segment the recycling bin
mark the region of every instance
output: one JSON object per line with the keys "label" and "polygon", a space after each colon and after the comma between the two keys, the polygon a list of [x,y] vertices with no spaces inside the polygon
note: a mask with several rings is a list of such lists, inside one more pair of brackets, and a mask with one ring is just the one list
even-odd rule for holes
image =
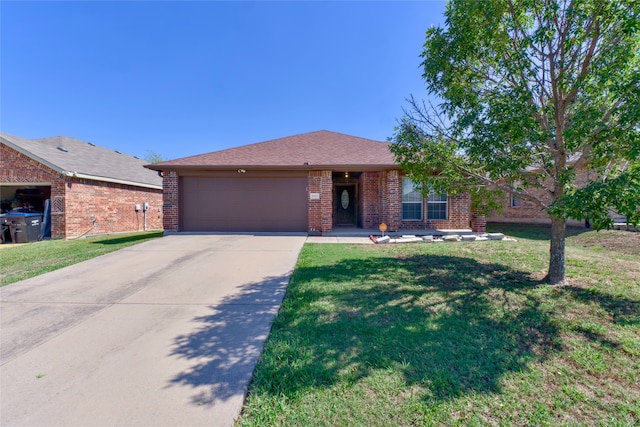
{"label": "recycling bin", "polygon": [[6,217],[6,221],[9,227],[11,236],[13,243],[26,243],[38,241],[42,239],[41,228],[43,218],[42,213],[34,212],[9,212]]}

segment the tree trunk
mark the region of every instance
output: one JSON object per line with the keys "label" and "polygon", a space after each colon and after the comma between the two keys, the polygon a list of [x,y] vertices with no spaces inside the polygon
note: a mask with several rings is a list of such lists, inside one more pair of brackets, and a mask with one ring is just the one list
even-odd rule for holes
{"label": "tree trunk", "polygon": [[550,252],[550,259],[547,280],[552,285],[563,284],[565,279],[565,242],[566,220],[560,218],[552,217]]}

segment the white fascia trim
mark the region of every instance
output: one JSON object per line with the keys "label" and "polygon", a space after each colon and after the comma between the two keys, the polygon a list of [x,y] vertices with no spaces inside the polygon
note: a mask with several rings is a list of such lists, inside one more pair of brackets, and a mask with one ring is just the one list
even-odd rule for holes
{"label": "white fascia trim", "polygon": [[161,186],[131,181],[112,178],[91,175],[80,173],[73,171],[63,171],[63,175],[70,177],[82,179],[86,179],[98,181],[114,183],[133,186],[155,189],[161,190],[164,188]]}

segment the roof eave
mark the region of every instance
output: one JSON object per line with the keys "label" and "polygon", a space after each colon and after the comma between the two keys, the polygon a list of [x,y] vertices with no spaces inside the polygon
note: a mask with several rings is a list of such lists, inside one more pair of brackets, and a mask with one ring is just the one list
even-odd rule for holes
{"label": "roof eave", "polygon": [[399,165],[395,164],[338,164],[298,165],[249,165],[245,164],[229,165],[189,165],[167,164],[150,164],[143,167],[157,171],[203,170],[210,170],[215,171],[243,169],[248,170],[310,170],[327,170],[352,171],[372,171],[394,169],[400,169]]}
{"label": "roof eave", "polygon": [[62,174],[68,177],[98,181],[105,182],[134,186],[146,188],[162,190],[163,189],[162,185],[157,185],[127,180],[105,177],[98,176],[87,174],[82,173],[74,171],[63,171]]}

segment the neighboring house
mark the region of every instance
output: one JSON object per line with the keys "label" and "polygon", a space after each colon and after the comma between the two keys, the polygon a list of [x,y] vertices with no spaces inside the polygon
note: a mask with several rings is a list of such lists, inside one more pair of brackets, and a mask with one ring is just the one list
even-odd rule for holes
{"label": "neighboring house", "polygon": [[[487,218],[487,222],[514,223],[550,224],[551,220],[549,215],[546,211],[527,199],[518,197],[511,195],[504,195],[504,207],[502,213],[494,212]],[[584,187],[598,176],[597,172],[591,171],[584,167],[579,167],[576,171],[576,178],[575,183],[578,188]],[[551,197],[546,190],[539,188],[529,188],[525,190],[530,194],[542,200],[546,203],[551,203]],[[571,226],[588,226],[588,223],[583,220],[578,220],[569,218],[567,224]],[[615,221],[624,223],[625,217],[611,210],[610,215]],[[530,169],[535,172],[535,169]]]}
{"label": "neighboring house", "polygon": [[147,162],[143,160],[83,141],[67,137],[56,137],[32,140],[0,133],[0,196],[3,213],[12,208],[28,205],[39,211],[44,211],[45,200],[50,199],[51,238],[71,238],[87,235],[157,229],[162,229],[162,179],[158,174],[143,167]]}
{"label": "neighboring house", "polygon": [[390,231],[406,229],[469,229],[471,220],[469,194],[451,196],[433,195],[425,199],[415,190],[411,181],[405,178],[389,149],[390,144],[323,130],[145,166],[164,175],[164,231],[290,231],[316,233],[327,233],[339,227],[378,229],[380,223],[385,223]]}

